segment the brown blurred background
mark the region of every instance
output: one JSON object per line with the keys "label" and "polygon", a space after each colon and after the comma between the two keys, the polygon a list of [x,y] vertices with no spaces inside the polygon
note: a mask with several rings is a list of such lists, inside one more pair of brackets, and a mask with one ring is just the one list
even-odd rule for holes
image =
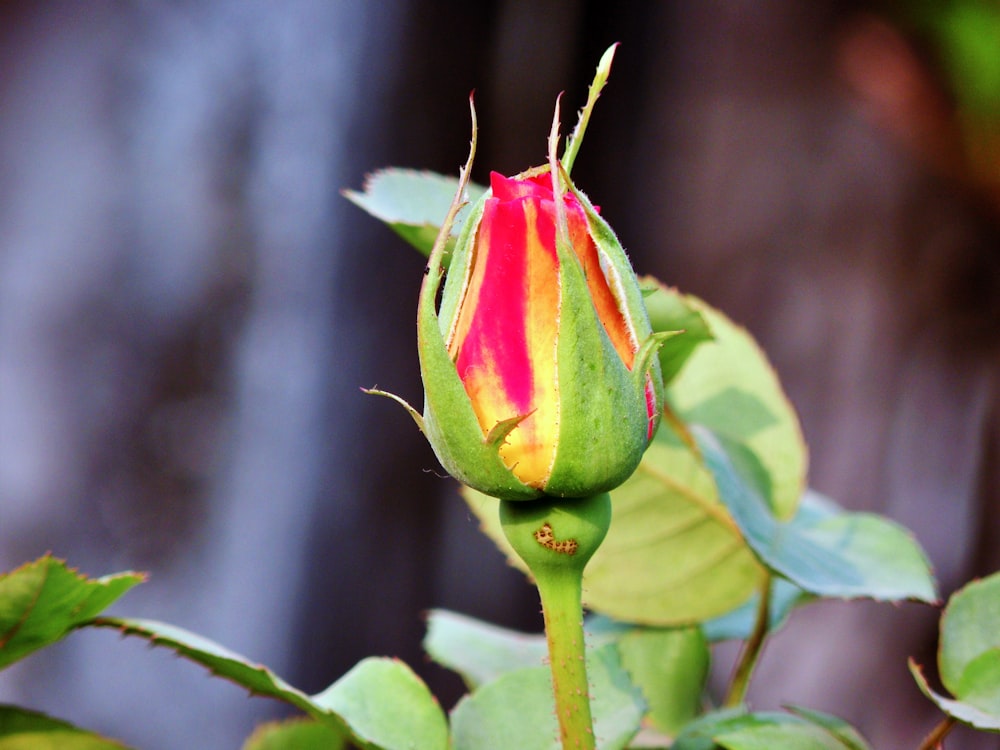
{"label": "brown blurred background", "polygon": [[[50,550],[94,576],[132,567],[153,575],[115,610],[186,626],[268,665],[307,691],[323,689],[365,654],[401,655],[451,701],[459,683],[421,655],[422,611],[441,605],[524,630],[539,628],[535,594],[484,540],[405,413],[357,389],[377,384],[420,402],[412,320],[423,262],[399,240],[338,195],[376,167],[392,164],[456,173],[468,143],[467,94],[476,88],[481,136],[476,179],[542,162],[554,97],[564,89],[566,113],[581,105],[599,54],[615,40],[623,43],[574,174],[628,247],[637,268],[703,297],[749,327],[772,358],[801,417],[811,452],[811,484],[850,508],[878,510],[910,526],[929,552],[945,594],[968,579],[1000,568],[997,403],[1000,296],[1000,140],[996,50],[988,41],[999,11],[992,0],[891,3],[773,0],[612,4],[558,0],[456,3],[429,0],[242,2],[8,2],[0,3],[0,563],[5,570]],[[78,634],[0,675],[0,696],[110,734],[148,750],[237,747],[255,722],[280,714],[280,707],[205,676],[198,667],[103,632]],[[858,725],[879,750],[913,748],[938,717],[906,672],[906,656],[932,662],[938,612],[929,607],[828,603],[803,608],[766,652],[751,700],[761,710],[792,702],[840,714]],[[996,737],[955,734],[955,748],[997,748]]]}

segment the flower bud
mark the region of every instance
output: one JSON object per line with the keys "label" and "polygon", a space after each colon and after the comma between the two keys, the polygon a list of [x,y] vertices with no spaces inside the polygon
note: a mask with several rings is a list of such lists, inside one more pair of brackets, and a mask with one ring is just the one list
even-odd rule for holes
{"label": "flower bud", "polygon": [[584,497],[615,488],[632,475],[658,424],[662,386],[655,351],[660,337],[652,333],[636,277],[613,231],[566,175],[541,168],[510,179],[493,172],[490,191],[474,206],[459,236],[441,297],[440,311],[435,311],[438,279],[433,271],[421,295],[418,344],[425,395],[423,429],[443,466],[455,477],[477,490],[509,501],[541,496]]}

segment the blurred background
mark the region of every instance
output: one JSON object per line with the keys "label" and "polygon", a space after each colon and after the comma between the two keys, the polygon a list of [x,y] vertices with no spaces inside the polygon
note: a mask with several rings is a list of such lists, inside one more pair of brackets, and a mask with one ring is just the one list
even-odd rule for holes
{"label": "blurred background", "polygon": [[[623,43],[573,176],[616,229],[638,269],[703,297],[751,329],[771,356],[801,417],[811,450],[811,485],[852,509],[877,509],[909,526],[930,553],[945,595],[965,580],[1000,568],[997,386],[1000,375],[1000,9],[994,0],[867,2],[764,0],[636,3],[403,0],[48,2],[0,2],[0,562],[4,571],[50,550],[92,576],[136,568],[152,575],[114,611],[181,624],[268,665],[298,687],[318,692],[366,654],[400,655],[449,703],[459,694],[458,680],[427,663],[420,650],[424,610],[444,606],[511,627],[540,629],[536,594],[484,539],[404,411],[358,390],[375,384],[420,403],[413,316],[423,261],[400,240],[338,195],[378,166],[399,165],[456,174],[468,147],[468,93],[475,88],[480,121],[479,182],[493,169],[512,174],[543,160],[554,97],[565,90],[564,113],[581,106],[600,53],[613,41]],[[146,749],[237,748],[255,724],[282,711],[169,655],[105,631],[80,633],[0,674],[0,699],[48,712]],[[932,663],[938,612],[929,607],[828,603],[801,609],[765,654],[751,701],[761,710],[792,701],[854,721],[879,750],[913,748],[938,718],[905,670],[907,655]],[[956,733],[956,748],[1000,748],[996,737]]]}

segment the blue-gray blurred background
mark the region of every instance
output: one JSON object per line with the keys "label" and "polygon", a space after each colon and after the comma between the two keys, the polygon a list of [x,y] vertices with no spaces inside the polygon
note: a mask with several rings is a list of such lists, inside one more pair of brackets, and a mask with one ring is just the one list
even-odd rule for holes
{"label": "blue-gray blurred background", "polygon": [[[484,182],[491,168],[510,174],[542,161],[554,97],[564,89],[567,114],[581,105],[598,56],[613,41],[623,43],[574,174],[621,236],[637,268],[704,297],[749,327],[770,354],[801,416],[812,454],[811,484],[851,508],[879,510],[910,526],[930,553],[944,591],[1000,567],[997,405],[1000,284],[997,132],[969,126],[931,37],[865,2],[758,0],[638,3],[404,0],[0,2],[0,564],[4,571],[50,550],[92,576],[136,568],[152,575],[114,611],[181,624],[262,662],[305,690],[322,690],[365,654],[400,655],[450,703],[461,685],[421,655],[422,611],[445,606],[516,628],[540,628],[535,593],[483,538],[403,409],[358,391],[376,384],[420,403],[413,314],[423,263],[413,250],[338,195],[376,167],[392,164],[454,173],[467,154],[469,91],[476,89],[481,138],[475,177]],[[167,654],[104,631],[80,633],[0,674],[0,698],[54,714],[149,750],[237,748],[254,725],[283,711]],[[806,607],[766,651],[752,699],[758,709],[791,702],[834,712],[857,723],[879,750],[911,748],[939,718],[913,687],[904,660],[933,661],[937,612],[929,607],[830,603]],[[1000,748],[996,738],[956,738],[962,748]]]}

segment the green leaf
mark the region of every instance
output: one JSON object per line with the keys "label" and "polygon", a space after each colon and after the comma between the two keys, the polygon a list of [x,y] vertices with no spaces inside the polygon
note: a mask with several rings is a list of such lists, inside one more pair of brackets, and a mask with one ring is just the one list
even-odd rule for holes
{"label": "green leaf", "polygon": [[769,501],[776,516],[783,519],[793,516],[805,487],[806,450],[797,416],[782,388],[775,372],[765,355],[749,333],[700,299],[689,295],[685,299],[689,305],[703,316],[714,336],[714,340],[702,343],[667,391],[668,400],[676,414],[687,423],[698,423],[749,448],[759,459],[772,491]]}
{"label": "green leaf", "polygon": [[968,114],[981,119],[983,126],[995,128],[997,119],[1000,115],[1000,33],[1000,11],[995,2],[941,3],[938,9],[942,14],[937,28],[943,61],[950,75],[950,82],[962,107],[969,110]]}
{"label": "green leaf", "polygon": [[[939,664],[943,685],[957,695],[964,695],[963,684],[968,678],[967,672],[984,657],[992,661],[1000,670],[1000,576],[999,572],[986,578],[970,583],[950,597],[941,620]],[[1000,703],[990,708],[1000,712]]]}
{"label": "green leaf", "polygon": [[[343,193],[346,198],[376,218],[384,222],[425,256],[429,254],[458,188],[458,179],[431,172],[396,168],[387,168],[368,175],[362,192],[348,190]],[[473,203],[485,192],[486,188],[470,183],[467,190],[467,203]],[[456,219],[453,235],[449,241],[447,259],[454,246],[454,237],[462,225],[466,209],[462,210]]]}
{"label": "green leaf", "polygon": [[97,615],[131,588],[144,580],[144,575],[128,572],[96,579],[90,579],[67,567],[65,562],[49,556],[45,556],[0,577],[0,670],[31,653],[63,638],[75,627]]}
{"label": "green leaf", "polygon": [[[755,593],[750,600],[730,612],[702,623],[702,628],[709,642],[731,640],[745,640],[750,636],[757,617],[759,596]],[[785,578],[775,577],[771,584],[771,598],[769,606],[769,630],[772,634],[782,627],[794,608],[811,601],[815,598]],[[801,500],[794,521],[798,523],[817,521],[843,511],[832,501],[814,490],[807,489]]]}
{"label": "green leaf", "polygon": [[243,746],[243,750],[347,750],[348,746],[341,732],[328,725],[311,719],[297,718],[284,721],[267,723],[257,728]]}
{"label": "green leaf", "polygon": [[922,691],[943,710],[954,717],[979,729],[1000,731],[1000,630],[997,625],[1000,620],[1000,573],[995,573],[989,577],[970,583],[951,597],[942,617],[938,663],[941,681],[957,700],[953,700],[939,695],[930,688],[918,665],[911,660],[910,668]]}
{"label": "green leaf", "polygon": [[427,688],[407,666],[393,659],[373,658],[364,660],[322,693],[311,697],[290,685],[267,668],[254,663],[214,642],[178,627],[147,620],[111,618],[100,618],[89,624],[121,630],[122,634],[143,637],[153,645],[165,647],[207,668],[214,674],[236,683],[254,694],[278,699],[298,708],[313,718],[349,732],[355,740],[385,750],[407,750],[413,740],[429,750],[447,748],[447,727],[444,713]]}
{"label": "green leaf", "polygon": [[711,340],[712,333],[702,314],[689,304],[685,296],[675,289],[663,285],[651,277],[640,278],[640,284],[645,288],[653,290],[644,299],[652,327],[654,332],[683,331],[682,335],[676,336],[664,342],[658,352],[664,384],[669,385],[680,371],[700,343]]}
{"label": "green leaf", "polygon": [[723,709],[702,715],[687,725],[677,736],[674,743],[670,746],[670,750],[717,750],[718,746],[713,739],[718,734],[752,725],[760,720],[747,712],[743,706],[737,708]]}
{"label": "green leaf", "polygon": [[323,709],[341,717],[348,723],[355,738],[385,750],[405,750],[416,747],[434,750],[448,748],[448,727],[445,715],[428,688],[410,668],[399,660],[369,657],[363,660],[326,690],[313,698],[315,703]]}
{"label": "green leaf", "polygon": [[111,628],[119,631],[124,635],[138,636],[149,641],[151,645],[167,648],[188,659],[205,667],[213,674],[233,682],[247,689],[251,694],[279,699],[317,717],[325,713],[306,694],[291,686],[264,666],[253,663],[243,656],[229,650],[213,641],[176,626],[151,620],[102,617],[92,621],[91,626]]}
{"label": "green leaf", "polygon": [[808,592],[821,596],[851,598],[863,597],[888,601],[907,599],[932,602],[936,599],[934,583],[926,557],[911,535],[903,528],[882,517],[861,513],[837,513],[830,509],[824,512],[813,506],[790,522],[783,522],[774,516],[756,485],[753,466],[757,458],[740,444],[723,440],[702,427],[693,427],[692,431],[707,465],[715,478],[720,494],[747,541],[763,563]]}
{"label": "green leaf", "polygon": [[[552,691],[551,673],[548,667],[530,667],[508,672],[496,680],[484,685],[458,702],[451,716],[453,750],[562,750]],[[641,694],[630,682],[620,663],[614,645],[607,645],[588,655],[588,678],[592,688],[592,708],[597,746],[600,750],[618,750],[625,747],[639,729],[645,707]]]}
{"label": "green leaf", "polygon": [[832,734],[849,750],[869,750],[870,746],[855,728],[839,717],[798,706],[786,706],[787,710],[800,717],[818,726],[822,727]]}
{"label": "green leaf", "polygon": [[715,737],[717,744],[728,750],[773,750],[778,747],[784,750],[843,750],[846,746],[835,737],[820,727],[805,723],[779,723],[756,725]]}
{"label": "green leaf", "polygon": [[0,705],[0,750],[127,750],[126,746],[116,741],[79,729],[68,723],[34,712],[14,706]]}
{"label": "green leaf", "polygon": [[975,728],[983,731],[1000,732],[1000,717],[994,712],[981,709],[976,706],[961,700],[950,699],[941,695],[932,689],[923,674],[920,666],[910,658],[909,668],[921,691],[943,711],[954,718]]}
{"label": "green leaf", "polygon": [[967,703],[1000,716],[1000,648],[995,648],[981,654],[976,658],[969,662],[962,673],[961,680],[955,690],[956,695],[960,695]]}
{"label": "green leaf", "polygon": [[534,667],[519,669],[505,674],[493,682],[487,684],[460,700],[451,715],[453,750],[500,750],[517,747],[523,750],[558,750],[561,746],[558,737],[559,730],[555,714],[550,674],[547,668]]}
{"label": "green leaf", "polygon": [[649,706],[648,718],[655,728],[673,736],[700,713],[704,689],[708,675],[710,659],[707,643],[699,627],[670,629],[662,628],[636,628],[622,635],[617,644],[623,666],[636,686],[640,688]]}
{"label": "green leaf", "polygon": [[869,750],[868,744],[850,725],[836,717],[796,707],[793,714],[777,712],[746,713],[743,709],[726,710],[706,715],[688,725],[678,737],[671,750],[714,750],[720,747],[729,750],[823,750]]}
{"label": "green leaf", "polygon": [[548,653],[545,636],[520,633],[453,612],[439,609],[430,611],[428,618],[428,631],[424,641],[424,649],[435,662],[460,674],[469,688],[474,688],[494,680],[507,672],[522,668],[542,665]]}

